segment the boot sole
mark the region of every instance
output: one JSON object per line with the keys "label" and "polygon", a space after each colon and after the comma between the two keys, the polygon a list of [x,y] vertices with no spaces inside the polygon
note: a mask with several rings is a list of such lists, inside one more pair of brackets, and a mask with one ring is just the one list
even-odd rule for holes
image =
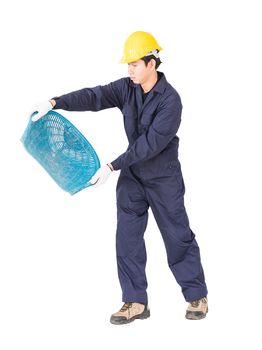
{"label": "boot sole", "polygon": [[205,318],[207,313],[208,313],[208,308],[205,314],[204,312],[202,315],[194,315],[194,313],[187,314],[185,315],[186,319],[191,320],[198,320],[203,319]]}
{"label": "boot sole", "polygon": [[129,319],[118,320],[114,320],[111,316],[110,322],[115,325],[121,325],[130,323],[138,319],[142,320],[150,317],[150,310],[145,310],[142,314],[136,315]]}

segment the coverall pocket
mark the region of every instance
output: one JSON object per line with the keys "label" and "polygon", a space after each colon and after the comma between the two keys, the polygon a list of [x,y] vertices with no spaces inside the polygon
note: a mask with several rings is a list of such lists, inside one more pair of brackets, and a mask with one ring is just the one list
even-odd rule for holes
{"label": "coverall pocket", "polygon": [[166,170],[171,174],[173,174],[179,171],[180,169],[180,164],[178,160],[173,160],[168,162]]}
{"label": "coverall pocket", "polygon": [[143,114],[141,117],[140,122],[138,128],[140,134],[145,133],[149,128],[152,123],[153,117],[153,115],[151,114]]}
{"label": "coverall pocket", "polygon": [[141,117],[141,124],[147,126],[148,126],[152,123],[154,116],[152,114],[148,113],[143,113]]}
{"label": "coverall pocket", "polygon": [[174,176],[175,179],[179,189],[185,190],[184,189],[184,183],[182,174],[181,167],[179,160],[173,160],[168,163],[168,165],[167,174],[173,176]]}
{"label": "coverall pocket", "polygon": [[124,119],[124,125],[126,133],[128,135],[129,142],[130,140],[130,135],[135,135],[137,132],[137,115],[129,105],[125,105],[123,108],[122,112]]}

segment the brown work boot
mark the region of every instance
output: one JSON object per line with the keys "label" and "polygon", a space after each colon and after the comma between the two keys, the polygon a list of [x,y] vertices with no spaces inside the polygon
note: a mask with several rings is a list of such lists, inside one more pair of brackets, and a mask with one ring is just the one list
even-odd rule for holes
{"label": "brown work boot", "polygon": [[130,323],[136,319],[145,319],[149,317],[150,315],[150,311],[147,306],[147,305],[139,303],[133,302],[126,302],[119,311],[115,313],[111,316],[110,321],[113,325],[114,324],[118,325]]}
{"label": "brown work boot", "polygon": [[197,320],[205,318],[208,311],[208,302],[206,297],[204,297],[200,299],[195,301],[190,302],[190,303],[186,311],[186,315],[184,316],[188,319],[193,320]]}

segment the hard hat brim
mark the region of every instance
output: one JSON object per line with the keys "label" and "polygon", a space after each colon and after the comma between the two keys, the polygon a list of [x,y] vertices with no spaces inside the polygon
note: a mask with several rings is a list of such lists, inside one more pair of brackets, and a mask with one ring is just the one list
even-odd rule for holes
{"label": "hard hat brim", "polygon": [[[123,56],[119,62],[121,64],[126,64],[137,61],[138,60],[146,56],[146,54],[142,54],[142,55],[135,56],[129,59],[124,56]],[[158,51],[162,51],[163,49],[162,47],[158,47],[157,49]],[[152,50],[148,51],[149,52]]]}

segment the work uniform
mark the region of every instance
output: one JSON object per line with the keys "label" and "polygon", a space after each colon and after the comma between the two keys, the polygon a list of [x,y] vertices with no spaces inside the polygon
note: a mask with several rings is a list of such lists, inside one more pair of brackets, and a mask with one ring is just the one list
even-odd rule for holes
{"label": "work uniform", "polygon": [[115,170],[121,170],[117,185],[117,229],[116,242],[118,273],[122,291],[123,302],[135,302],[147,304],[147,281],[145,272],[146,258],[146,251],[144,238],[148,217],[148,210],[150,206],[165,243],[169,266],[181,288],[186,301],[192,301],[207,296],[207,290],[200,258],[199,248],[190,227],[184,204],[184,197],[185,189],[178,156],[179,139],[176,135],[181,121],[182,104],[179,96],[175,89],[167,82],[163,73],[158,72],[158,81],[145,97],[140,85],[134,83],[128,78],[123,78],[104,86],[83,89],[55,98],[56,102],[55,109],[61,109],[73,111],[99,111],[107,108],[118,107],[122,112],[124,119],[124,124],[129,144],[127,150],[111,163]]}

